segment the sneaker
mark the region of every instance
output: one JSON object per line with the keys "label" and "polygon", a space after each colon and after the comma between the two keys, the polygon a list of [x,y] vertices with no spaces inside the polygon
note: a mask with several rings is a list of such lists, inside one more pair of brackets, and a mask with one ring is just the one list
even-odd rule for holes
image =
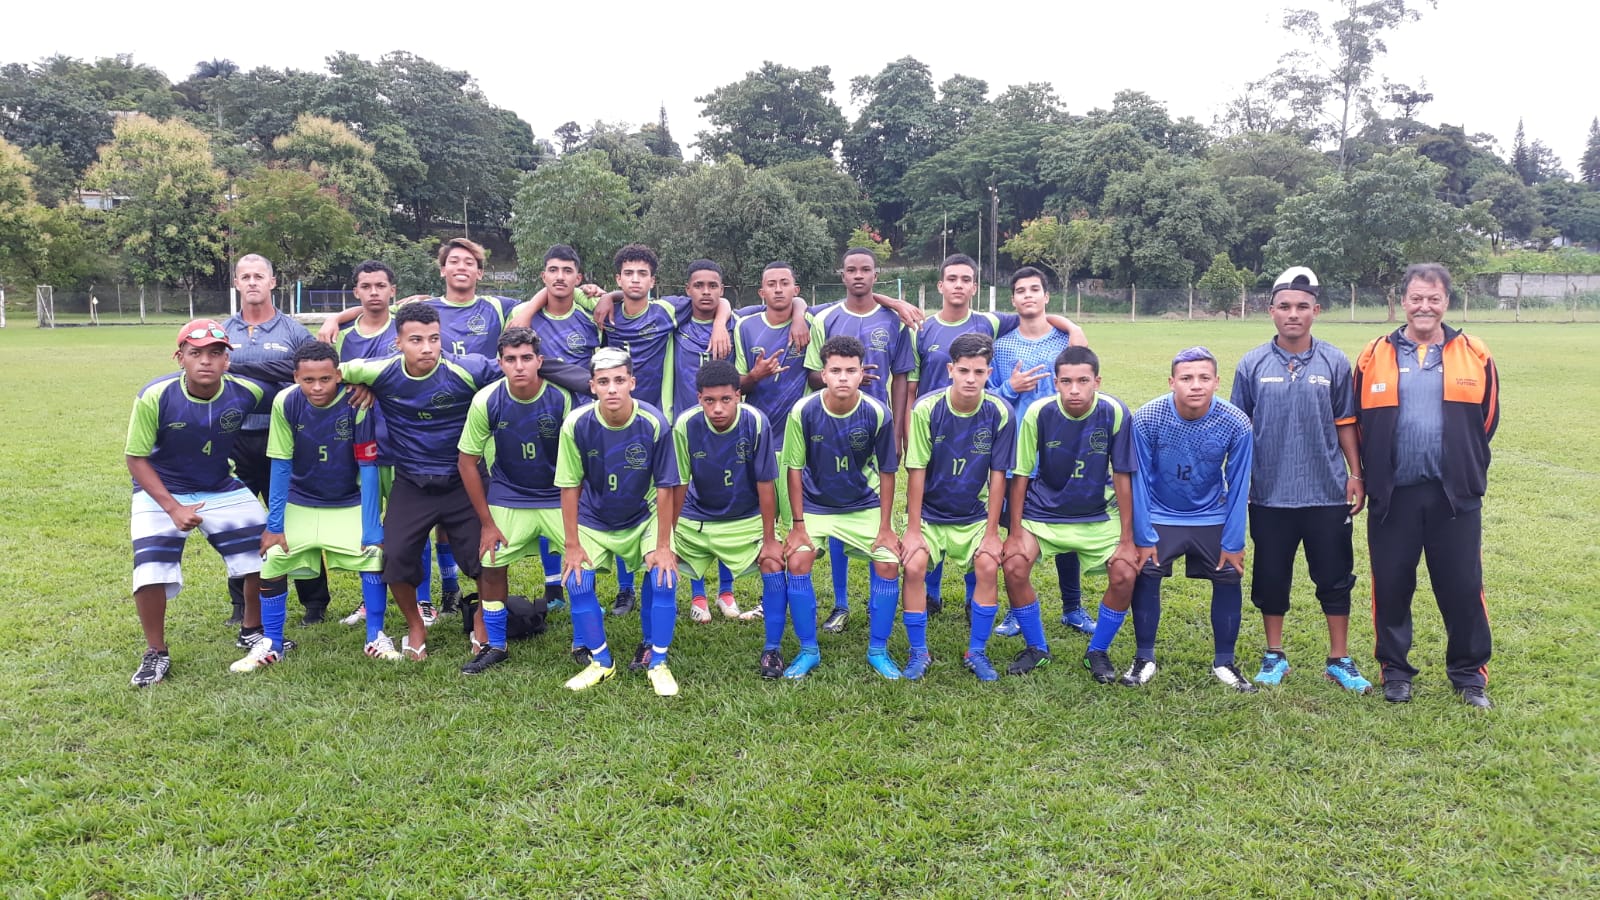
{"label": "sneaker", "polygon": [[131,685],[136,688],[149,686],[163,680],[170,667],[170,657],[168,653],[151,649],[147,649],[141,660],[141,664],[131,678]]}
{"label": "sneaker", "polygon": [[822,629],[830,633],[843,633],[849,616],[850,609],[842,607],[835,606],[822,624]]}
{"label": "sneaker", "polygon": [[474,675],[482,673],[491,667],[504,662],[510,658],[507,650],[486,645],[468,662],[460,668],[463,675]]}
{"label": "sneaker", "polygon": [[1119,680],[1119,684],[1132,687],[1144,686],[1150,682],[1157,671],[1157,666],[1153,659],[1136,656]]}
{"label": "sneaker", "polygon": [[604,667],[595,662],[591,661],[582,671],[565,682],[566,689],[576,692],[588,689],[612,677],[615,672],[615,667]]}
{"label": "sneaker", "polygon": [[898,680],[903,676],[900,669],[890,656],[886,649],[871,649],[867,655],[867,660],[874,671],[889,680]]}
{"label": "sneaker", "polygon": [[648,668],[651,660],[651,647],[649,643],[641,641],[637,644],[628,666],[630,672],[639,672]]}
{"label": "sneaker", "polygon": [[1363,677],[1350,657],[1327,659],[1324,676],[1327,680],[1335,682],[1345,689],[1363,695],[1372,692],[1373,686],[1370,681]]}
{"label": "sneaker", "polygon": [[245,656],[230,665],[230,671],[237,673],[248,673],[273,664],[281,660],[281,654],[272,648],[271,641],[262,636],[252,644]]}
{"label": "sneaker", "polygon": [[1470,685],[1455,691],[1458,698],[1467,705],[1482,709],[1493,709],[1493,704],[1487,696],[1485,690],[1482,686]]}
{"label": "sneaker", "polygon": [[1263,656],[1260,670],[1253,680],[1258,683],[1270,685],[1278,685],[1290,670],[1290,665],[1284,652],[1268,650]]}
{"label": "sneaker", "polygon": [[963,662],[966,668],[973,673],[979,682],[990,682],[998,680],[999,675],[985,653],[969,651],[964,655]]}
{"label": "sneaker", "polygon": [[432,603],[427,601],[418,601],[418,608],[425,628],[432,628],[439,616],[438,611]]}
{"label": "sneaker", "polygon": [[725,618],[743,618],[734,594],[730,591],[720,593],[717,599],[718,606],[720,610]]}
{"label": "sneaker", "polygon": [[707,597],[701,595],[697,595],[692,598],[689,610],[689,616],[692,621],[698,623],[709,623],[712,618]]}
{"label": "sneaker", "polygon": [[633,589],[627,589],[618,591],[610,608],[610,615],[615,616],[623,616],[636,611],[637,598]]}
{"label": "sneaker", "polygon": [[364,654],[372,658],[384,661],[397,661],[401,659],[401,654],[395,647],[391,638],[381,631],[375,639],[366,643],[364,647]]}
{"label": "sneaker", "polygon": [[1016,676],[1025,675],[1040,667],[1047,666],[1052,660],[1052,656],[1046,649],[1034,647],[1027,647],[1015,656],[1007,669],[1008,674]]}
{"label": "sneaker", "polygon": [[367,616],[367,612],[364,604],[358,606],[353,612],[340,620],[340,624],[347,626],[352,626],[365,623]]}
{"label": "sneaker", "polygon": [[1008,610],[1006,615],[999,624],[995,626],[994,633],[1001,636],[1009,637],[1018,636],[1021,632],[1020,623],[1018,622],[1014,613]]}
{"label": "sneaker", "polygon": [[1224,684],[1241,693],[1257,693],[1260,689],[1253,683],[1244,677],[1235,664],[1216,665],[1211,669],[1215,677]]}
{"label": "sneaker", "polygon": [[931,656],[926,650],[920,651],[913,650],[901,675],[908,680],[917,681],[922,679],[931,665],[932,661]]}
{"label": "sneaker", "polygon": [[1060,620],[1062,624],[1083,634],[1092,636],[1096,628],[1096,621],[1087,614],[1082,608],[1078,607],[1063,613]]}
{"label": "sneaker", "polygon": [[1085,668],[1089,670],[1095,681],[1101,684],[1109,684],[1117,679],[1117,674],[1107,652],[1090,650],[1086,653],[1083,661]]}
{"label": "sneaker", "polygon": [[592,656],[591,652],[587,647],[579,646],[573,646],[570,651],[570,656],[574,662],[581,666],[588,666],[592,660]]}
{"label": "sneaker", "polygon": [[647,671],[647,676],[656,695],[662,697],[669,697],[676,696],[679,691],[679,686],[666,663],[662,663],[651,667]]}
{"label": "sneaker", "polygon": [[551,584],[546,584],[544,593],[547,609],[547,616],[557,612],[566,606],[565,592],[559,585]]}
{"label": "sneaker", "polygon": [[820,664],[820,654],[818,650],[808,650],[803,648],[794,660],[783,672],[783,678],[800,680],[806,676]]}
{"label": "sneaker", "polygon": [[461,600],[461,593],[459,589],[454,591],[441,591],[441,602],[439,614],[443,616],[453,615],[460,610]]}
{"label": "sneaker", "polygon": [[766,679],[777,679],[782,677],[785,664],[778,650],[766,650],[761,654],[758,666],[758,670],[761,676]]}
{"label": "sneaker", "polygon": [[263,636],[263,630],[259,627],[253,630],[246,630],[242,626],[236,637],[235,644],[235,648],[247,650],[254,645],[255,641]]}
{"label": "sneaker", "polygon": [[764,619],[764,608],[762,604],[758,603],[757,605],[738,614],[738,618],[742,621],[759,621]]}
{"label": "sneaker", "polygon": [[941,597],[926,596],[926,616],[930,619],[940,614],[944,605]]}
{"label": "sneaker", "polygon": [[321,624],[326,620],[326,607],[321,608],[308,608],[298,623],[300,627],[309,627]]}

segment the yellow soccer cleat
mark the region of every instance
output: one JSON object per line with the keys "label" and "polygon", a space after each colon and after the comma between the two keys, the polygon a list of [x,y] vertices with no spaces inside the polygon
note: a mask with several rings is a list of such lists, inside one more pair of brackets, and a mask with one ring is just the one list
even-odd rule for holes
{"label": "yellow soccer cleat", "polygon": [[662,664],[647,669],[647,676],[656,694],[662,697],[669,697],[676,696],[679,691],[678,683],[666,664]]}
{"label": "yellow soccer cleat", "polygon": [[565,683],[566,689],[577,692],[588,689],[612,677],[615,671],[615,666],[602,666],[592,660],[588,666]]}

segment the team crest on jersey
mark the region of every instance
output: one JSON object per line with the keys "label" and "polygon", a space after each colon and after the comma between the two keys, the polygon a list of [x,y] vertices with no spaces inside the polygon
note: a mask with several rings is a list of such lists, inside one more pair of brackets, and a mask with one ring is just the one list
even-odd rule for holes
{"label": "team crest on jersey", "polygon": [[558,437],[561,425],[560,421],[553,415],[546,413],[540,415],[537,420],[537,424],[539,435],[543,438],[549,439]]}
{"label": "team crest on jersey", "polygon": [[441,391],[434,394],[430,402],[432,407],[436,409],[446,408],[454,402],[454,396],[451,392],[445,391]]}
{"label": "team crest on jersey", "polygon": [[888,348],[890,340],[890,333],[886,328],[878,327],[872,330],[867,337],[866,343],[869,350],[880,352],[885,352]]}
{"label": "team crest on jersey", "polygon": [[228,409],[219,419],[219,423],[224,433],[232,433],[238,431],[242,424],[244,418],[244,414],[240,409]]}
{"label": "team crest on jersey", "polygon": [[1089,437],[1089,445],[1092,452],[1099,453],[1105,453],[1109,445],[1109,437],[1107,431],[1103,428],[1096,428],[1091,433]]}
{"label": "team crest on jersey", "polygon": [[871,434],[867,429],[858,426],[851,429],[848,435],[848,443],[851,449],[859,452],[867,449],[871,444]]}
{"label": "team crest on jersey", "polygon": [[981,428],[973,435],[972,442],[972,451],[975,453],[986,454],[992,452],[994,434],[990,428]]}
{"label": "team crest on jersey", "polygon": [[624,467],[630,469],[645,469],[648,461],[648,452],[644,445],[636,442],[627,446],[624,452]]}
{"label": "team crest on jersey", "polygon": [[736,444],[734,449],[736,461],[741,464],[749,461],[752,455],[751,450],[751,446],[748,439],[742,438]]}
{"label": "team crest on jersey", "polygon": [[483,335],[487,333],[487,322],[481,314],[475,313],[466,320],[466,328],[471,334],[478,335]]}
{"label": "team crest on jersey", "polygon": [[353,432],[353,425],[352,418],[348,414],[339,416],[335,423],[335,434],[337,439],[343,441],[347,441],[351,439]]}
{"label": "team crest on jersey", "polygon": [[566,345],[568,350],[573,353],[581,353],[587,346],[587,342],[583,334],[579,332],[570,332],[566,337]]}

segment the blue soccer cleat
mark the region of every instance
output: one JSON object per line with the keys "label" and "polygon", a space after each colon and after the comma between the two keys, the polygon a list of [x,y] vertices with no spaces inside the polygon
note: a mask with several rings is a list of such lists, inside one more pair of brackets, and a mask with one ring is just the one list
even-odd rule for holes
{"label": "blue soccer cleat", "polygon": [[999,624],[995,626],[994,633],[1001,636],[1012,637],[1019,635],[1021,631],[1020,623],[1018,622],[1014,612],[1008,610],[1007,614]]}
{"label": "blue soccer cleat", "polygon": [[999,674],[985,653],[969,651],[964,655],[964,666],[974,674],[979,682],[991,682],[999,680]]}
{"label": "blue soccer cleat", "polygon": [[1097,623],[1080,607],[1063,613],[1060,619],[1061,623],[1083,634],[1093,636]]}
{"label": "blue soccer cleat", "polygon": [[783,678],[800,680],[805,677],[820,664],[820,652],[815,649],[802,649],[793,661],[783,672]]}
{"label": "blue soccer cleat", "polygon": [[1349,656],[1335,659],[1328,659],[1324,677],[1338,684],[1344,689],[1360,694],[1370,693],[1373,689],[1372,683],[1361,675],[1353,661]]}
{"label": "blue soccer cleat", "polygon": [[870,666],[879,674],[886,679],[897,680],[903,676],[899,667],[893,660],[885,649],[874,649],[868,651],[867,658]]}
{"label": "blue soccer cleat", "polygon": [[922,680],[932,662],[931,656],[926,650],[920,651],[913,650],[901,675],[906,679],[913,681]]}
{"label": "blue soccer cleat", "polygon": [[1290,670],[1290,666],[1285,654],[1279,651],[1269,651],[1264,654],[1259,672],[1252,678],[1256,682],[1268,685],[1279,685]]}

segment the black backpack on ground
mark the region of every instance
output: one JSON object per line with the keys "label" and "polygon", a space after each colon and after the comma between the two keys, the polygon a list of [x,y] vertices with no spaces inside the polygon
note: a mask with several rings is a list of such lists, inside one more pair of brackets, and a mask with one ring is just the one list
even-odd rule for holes
{"label": "black backpack on ground", "polygon": [[[507,613],[507,637],[511,640],[527,639],[543,633],[547,630],[547,600],[542,596],[533,599],[520,595],[510,595],[505,602]],[[463,596],[460,600],[464,633],[471,633],[479,603],[478,594],[474,592]]]}

